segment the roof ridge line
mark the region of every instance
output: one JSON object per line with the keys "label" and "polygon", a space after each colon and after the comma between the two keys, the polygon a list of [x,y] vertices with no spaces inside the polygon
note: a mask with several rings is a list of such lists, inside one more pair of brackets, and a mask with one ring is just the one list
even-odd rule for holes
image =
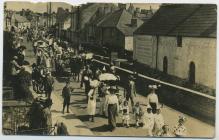
{"label": "roof ridge line", "polygon": [[123,11],[127,10],[125,9],[119,9],[122,10],[122,13],[121,13],[118,21],[116,25],[117,28],[119,22],[120,22],[121,17],[123,13]]}
{"label": "roof ridge line", "polygon": [[167,35],[173,31],[175,29],[181,24],[185,22],[188,18],[195,14],[202,6],[203,5],[199,5],[199,7],[198,7],[192,12],[190,13],[192,14],[190,14],[183,19],[183,20],[176,24],[178,25],[175,26],[166,33],[166,35]]}

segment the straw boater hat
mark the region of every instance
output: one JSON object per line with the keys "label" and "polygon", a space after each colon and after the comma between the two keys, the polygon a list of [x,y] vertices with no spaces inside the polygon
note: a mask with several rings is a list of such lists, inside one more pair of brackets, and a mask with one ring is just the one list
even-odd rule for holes
{"label": "straw boater hat", "polygon": [[182,115],[179,116],[179,121],[184,122],[186,121],[186,117]]}
{"label": "straw boater hat", "polygon": [[111,91],[116,91],[116,89],[117,91],[116,86],[110,86],[108,90]]}
{"label": "straw boater hat", "polygon": [[157,85],[149,85],[148,87],[151,89],[156,90],[158,88]]}
{"label": "straw boater hat", "polygon": [[129,80],[136,80],[136,78],[132,75],[130,75],[129,78]]}
{"label": "straw boater hat", "polygon": [[13,59],[16,60],[19,58],[16,56],[14,56]]}

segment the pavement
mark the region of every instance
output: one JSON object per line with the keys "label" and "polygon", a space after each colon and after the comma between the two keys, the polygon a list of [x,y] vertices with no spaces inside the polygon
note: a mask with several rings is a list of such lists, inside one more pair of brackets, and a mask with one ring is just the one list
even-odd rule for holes
{"label": "pavement", "polygon": [[[84,89],[79,89],[79,83],[71,79],[71,86],[75,89],[71,96],[70,113],[62,114],[62,102],[61,91],[64,86],[66,77],[56,77],[54,88],[55,87],[54,91],[52,95],[53,104],[51,108],[53,125],[59,120],[63,121],[66,125],[70,135],[78,135],[93,136],[91,135],[100,136],[147,136],[146,130],[139,128],[134,128],[134,123],[133,114],[130,115],[131,119],[130,123],[131,127],[128,128],[122,127],[122,122],[120,117],[117,118],[117,123],[118,127],[117,127],[116,131],[111,132],[107,130],[107,126],[108,122],[107,118],[101,117],[103,116],[98,115],[99,107],[99,102],[97,99],[97,114],[95,117],[95,122],[89,122],[86,109],[87,105],[86,104],[86,98],[84,93]],[[169,107],[164,105],[162,109],[162,114],[164,117],[166,125],[167,123],[172,129],[177,123],[179,114],[183,114],[187,119],[186,125],[188,133],[188,137],[204,137],[209,138],[215,136],[215,127],[188,115],[182,113]],[[31,43],[23,42],[27,47],[26,55],[26,59],[31,63],[35,62],[35,58],[33,54]],[[139,101],[145,111],[145,105],[146,97],[138,94],[135,101]],[[120,86],[120,92],[123,92],[123,90]]]}
{"label": "pavement", "polygon": [[[61,93],[61,91],[64,86],[64,83],[63,85],[56,81],[55,79],[54,91],[51,96],[53,103],[52,107],[51,105],[52,120],[53,126],[58,122],[64,122],[65,126],[66,125],[69,135],[75,135],[92,136],[93,134],[93,132],[79,119],[76,116],[71,110],[67,113],[63,114],[62,111],[63,103]],[[36,62],[34,54],[32,50],[31,42],[26,42],[24,39],[24,45],[28,46],[27,47],[25,61],[26,59],[29,63],[30,61],[30,65],[26,67],[26,70],[30,71],[31,69],[31,64],[35,62]],[[33,97],[35,97],[40,96],[32,90]]]}

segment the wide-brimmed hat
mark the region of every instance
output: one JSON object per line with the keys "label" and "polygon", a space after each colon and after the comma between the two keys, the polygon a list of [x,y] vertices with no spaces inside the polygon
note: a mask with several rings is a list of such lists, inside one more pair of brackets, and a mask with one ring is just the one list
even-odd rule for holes
{"label": "wide-brimmed hat", "polygon": [[149,85],[148,88],[153,89],[154,89],[154,90],[158,88],[157,85]]}
{"label": "wide-brimmed hat", "polygon": [[36,63],[34,63],[30,66],[32,66],[32,68],[37,66]]}
{"label": "wide-brimmed hat", "polygon": [[92,80],[94,81],[90,81],[90,86],[94,88],[98,87],[100,83],[99,82],[98,80]]}
{"label": "wide-brimmed hat", "polygon": [[14,56],[13,59],[16,60],[19,58],[16,56]]}
{"label": "wide-brimmed hat", "polygon": [[24,45],[20,46],[20,49],[26,49],[26,46],[22,46]]}
{"label": "wide-brimmed hat", "polygon": [[130,75],[129,78],[129,80],[136,80],[136,78],[132,75]]}
{"label": "wide-brimmed hat", "polygon": [[114,91],[117,90],[116,86],[110,86],[108,90],[110,91]]}
{"label": "wide-brimmed hat", "polygon": [[185,116],[181,115],[179,117],[179,121],[184,122],[187,120]]}

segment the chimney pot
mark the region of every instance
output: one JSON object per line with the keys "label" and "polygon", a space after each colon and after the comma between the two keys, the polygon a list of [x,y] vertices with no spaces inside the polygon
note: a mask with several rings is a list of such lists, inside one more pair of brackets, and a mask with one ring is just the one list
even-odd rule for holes
{"label": "chimney pot", "polygon": [[132,18],[131,21],[131,26],[136,27],[137,27],[137,18]]}
{"label": "chimney pot", "polygon": [[126,4],[120,3],[118,5],[119,9],[126,9]]}

